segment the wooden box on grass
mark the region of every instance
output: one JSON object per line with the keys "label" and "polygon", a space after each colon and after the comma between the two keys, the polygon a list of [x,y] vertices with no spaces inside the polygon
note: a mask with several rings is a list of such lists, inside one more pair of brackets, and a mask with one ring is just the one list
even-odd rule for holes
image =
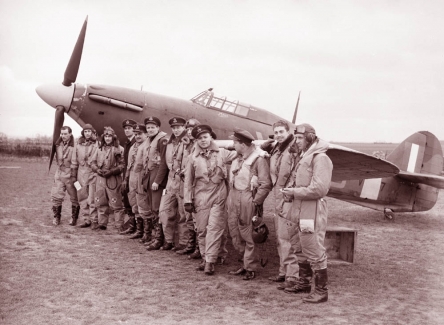
{"label": "wooden box on grass", "polygon": [[327,253],[328,261],[335,262],[354,263],[355,253],[355,248],[357,244],[357,230],[355,229],[343,227],[338,227],[327,227],[327,229],[324,243]]}

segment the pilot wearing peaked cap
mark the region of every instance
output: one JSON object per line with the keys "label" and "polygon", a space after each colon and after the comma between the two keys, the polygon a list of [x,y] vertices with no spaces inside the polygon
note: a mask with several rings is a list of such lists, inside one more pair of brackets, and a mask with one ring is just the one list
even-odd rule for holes
{"label": "pilot wearing peaked cap", "polygon": [[147,133],[146,126],[142,124],[136,124],[134,127],[134,132],[137,133]]}
{"label": "pilot wearing peaked cap", "polygon": [[184,126],[186,124],[186,120],[180,117],[174,117],[170,119],[169,122],[170,127],[177,126]]}
{"label": "pilot wearing peaked cap", "polygon": [[216,139],[217,137],[215,133],[214,133],[212,129],[209,125],[205,125],[201,124],[202,125],[198,125],[193,128],[191,134],[193,138],[197,139],[201,134],[205,133],[209,133],[213,139]]}
{"label": "pilot wearing peaked cap", "polygon": [[251,133],[245,130],[239,128],[235,128],[234,130],[234,134],[229,136],[230,139],[239,141],[248,145],[252,143],[255,140]]}
{"label": "pilot wearing peaked cap", "polygon": [[122,128],[124,128],[128,126],[130,126],[134,128],[137,124],[137,122],[131,119],[125,119],[122,123]]}
{"label": "pilot wearing peaked cap", "polygon": [[145,118],[144,123],[145,125],[150,123],[153,124],[154,124],[159,127],[161,126],[161,122],[160,121],[157,117],[152,116],[148,116],[150,117]]}

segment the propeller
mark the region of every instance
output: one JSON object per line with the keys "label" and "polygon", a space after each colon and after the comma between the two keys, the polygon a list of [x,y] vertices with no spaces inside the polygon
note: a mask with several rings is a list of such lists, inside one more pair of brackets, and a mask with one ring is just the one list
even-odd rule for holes
{"label": "propeller", "polygon": [[59,106],[56,108],[55,115],[54,125],[53,138],[53,142],[50,156],[49,167],[48,171],[50,170],[52,163],[56,150],[56,145],[55,143],[60,136],[62,125],[63,127],[64,119],[64,114],[65,110],[63,106]]}
{"label": "propeller", "polygon": [[69,86],[76,81],[77,76],[80,64],[83,48],[85,38],[88,16],[87,16],[81,30],[77,41],[66,69],[64,75],[64,79],[62,83],[65,86]]}
{"label": "propeller", "polygon": [[[72,53],[71,57],[65,71],[64,75],[64,79],[62,83],[64,87],[70,87],[76,80],[79,69],[81,59],[83,50],[84,41],[85,39],[88,15],[85,20]],[[54,128],[53,133],[53,142],[50,156],[49,167],[48,171],[50,170],[54,156],[56,152],[56,142],[60,135],[61,131],[64,121],[64,113],[69,110],[70,103],[66,102],[65,105],[56,105],[59,99],[56,95],[56,99],[55,103],[51,100],[50,102],[55,104],[56,111],[55,112]],[[54,97],[50,96],[46,96],[46,89],[42,87],[43,88],[38,89],[38,94],[42,93],[41,97],[45,98],[47,97],[51,99]]]}
{"label": "propeller", "polygon": [[300,92],[301,94],[300,90],[299,93],[296,106],[295,109],[292,121],[292,124],[295,124],[297,113],[299,104],[300,96]]}

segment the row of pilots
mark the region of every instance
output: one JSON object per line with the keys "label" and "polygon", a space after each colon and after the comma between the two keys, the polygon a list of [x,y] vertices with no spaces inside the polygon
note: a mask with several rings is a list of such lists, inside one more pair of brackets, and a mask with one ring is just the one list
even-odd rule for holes
{"label": "row of pilots", "polygon": [[[325,197],[331,184],[332,164],[326,153],[328,144],[316,136],[315,128],[308,124],[297,125],[293,134],[287,121],[280,120],[273,124],[274,138],[264,142],[259,150],[253,142],[254,138],[247,130],[235,129],[231,137],[235,150],[220,149],[215,142],[216,136],[209,125],[202,125],[195,119],[185,120],[179,117],[170,118],[171,136],[160,130],[161,122],[157,117],[149,116],[140,124],[130,118],[123,121],[122,126],[128,141],[121,147],[113,129],[106,126],[98,142],[92,125],[86,124],[78,141],[74,143],[71,128],[62,126],[60,139],[55,143],[58,167],[51,193],[55,225],[60,224],[62,201],[67,190],[72,202],[71,225],[76,225],[79,213],[83,219],[82,228],[90,227],[94,230],[107,230],[109,212],[114,212],[116,229],[122,234],[141,241],[148,250],[174,250],[179,254],[189,254],[190,258],[202,259],[197,268],[208,275],[214,274],[216,263],[222,263],[226,255],[225,242],[228,229],[234,247],[242,256],[242,265],[229,274],[243,276],[244,280],[254,280],[259,264],[258,243],[266,241],[268,230],[263,220],[263,202],[273,190],[275,212],[273,219],[275,225],[280,266],[278,275],[269,279],[280,284],[277,288],[287,293],[311,293],[303,302],[320,303],[328,300],[327,277],[327,260],[324,243],[328,212]],[[314,290],[310,289],[314,274]],[[130,218],[124,223],[125,212]]]}

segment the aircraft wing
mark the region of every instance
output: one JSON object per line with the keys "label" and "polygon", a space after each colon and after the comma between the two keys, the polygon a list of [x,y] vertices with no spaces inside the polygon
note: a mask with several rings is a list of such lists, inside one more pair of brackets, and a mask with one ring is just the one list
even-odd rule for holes
{"label": "aircraft wing", "polygon": [[364,153],[334,144],[329,144],[329,148],[326,153],[333,162],[333,170],[332,181],[355,180],[361,179],[380,178],[388,177],[397,175],[400,171],[397,166],[390,162]]}
{"label": "aircraft wing", "polygon": [[419,183],[435,187],[435,188],[444,189],[444,177],[436,175],[428,174],[414,173],[402,171],[396,176],[398,177],[405,180],[416,183]]}
{"label": "aircraft wing", "polygon": [[[383,178],[397,175],[400,171],[397,166],[390,162],[361,152],[334,144],[330,143],[327,152],[327,154],[333,163],[333,170],[332,181],[354,180],[376,178]],[[232,140],[215,140],[218,146],[223,148],[230,149],[234,148]],[[252,143],[259,147],[266,140],[256,140]]]}

